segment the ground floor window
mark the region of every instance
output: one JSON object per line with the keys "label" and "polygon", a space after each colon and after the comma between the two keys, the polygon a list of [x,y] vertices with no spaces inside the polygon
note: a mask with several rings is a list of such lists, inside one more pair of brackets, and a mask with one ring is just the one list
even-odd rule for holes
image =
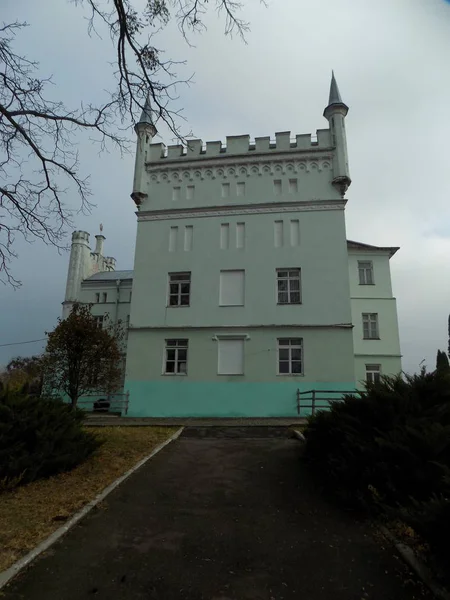
{"label": "ground floor window", "polygon": [[299,375],[303,374],[303,342],[302,338],[278,338],[278,375]]}
{"label": "ground floor window", "polygon": [[103,328],[104,317],[103,315],[101,316],[95,316],[93,317],[97,328]]}
{"label": "ground floor window", "polygon": [[366,381],[369,383],[378,383],[380,382],[381,374],[381,366],[378,364],[366,364]]}
{"label": "ground floor window", "polygon": [[165,342],[165,350],[164,373],[169,374],[187,374],[187,363],[188,339],[167,339]]}

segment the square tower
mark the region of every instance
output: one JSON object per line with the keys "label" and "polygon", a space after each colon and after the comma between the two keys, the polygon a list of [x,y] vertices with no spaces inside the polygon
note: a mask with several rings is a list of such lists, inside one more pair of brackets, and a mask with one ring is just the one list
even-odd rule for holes
{"label": "square tower", "polygon": [[156,130],[152,123],[150,103],[136,127],[138,142],[133,197],[136,203],[138,223],[125,385],[130,394],[129,416],[269,417],[297,415],[296,390],[322,389],[349,390],[355,388],[354,359],[348,261],[343,197],[350,183],[345,135],[345,118],[348,108],[343,104],[333,75],[329,104],[324,112],[331,128],[318,130],[315,137],[310,134],[291,136],[290,132],[275,133],[275,140],[263,136],[251,142],[249,135],[227,136],[226,143],[191,140],[186,147],[151,143]]}

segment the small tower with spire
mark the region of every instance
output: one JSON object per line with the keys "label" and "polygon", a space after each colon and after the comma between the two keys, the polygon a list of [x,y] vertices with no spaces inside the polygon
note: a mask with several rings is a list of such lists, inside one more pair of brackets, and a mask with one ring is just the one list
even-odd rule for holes
{"label": "small tower with spire", "polygon": [[329,121],[332,143],[335,149],[333,161],[333,184],[339,191],[343,198],[351,182],[349,173],[345,122],[345,118],[348,112],[349,108],[342,100],[333,70],[330,87],[329,102],[323,113],[324,117]]}
{"label": "small tower with spire", "polygon": [[137,142],[135,162],[135,167],[133,185],[133,190],[131,197],[134,201],[138,209],[148,195],[146,187],[145,168],[149,153],[149,147],[152,142],[153,138],[156,134],[157,130],[153,123],[151,106],[149,93],[147,97],[142,113],[138,122],[134,127],[137,137]]}

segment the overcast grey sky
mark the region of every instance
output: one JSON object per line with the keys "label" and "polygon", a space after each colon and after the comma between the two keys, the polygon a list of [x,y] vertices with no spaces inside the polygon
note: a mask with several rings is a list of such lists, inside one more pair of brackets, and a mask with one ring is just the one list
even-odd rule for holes
{"label": "overcast grey sky", "polygon": [[[391,262],[394,293],[397,299],[404,370],[416,371],[422,358],[433,369],[437,347],[446,350],[450,291],[449,262],[450,252],[449,107],[450,85],[450,4],[442,0],[339,0],[270,0],[266,9],[256,0],[245,0],[244,18],[252,22],[246,44],[223,36],[223,23],[213,10],[207,20],[209,31],[192,39],[196,47],[188,47],[174,25],[161,34],[159,44],[170,58],[187,61],[187,67],[178,67],[181,78],[195,73],[193,85],[177,88],[180,98],[175,107],[183,107],[188,129],[204,140],[225,140],[225,136],[248,133],[252,138],[280,131],[307,133],[328,126],[321,113],[326,105],[331,69],[335,70],[343,100],[348,104],[347,131],[352,182],[346,212],[348,238],[371,244],[402,246]],[[107,36],[102,40],[87,36],[83,10],[64,0],[2,0],[2,21],[26,20],[31,26],[17,36],[16,49],[41,62],[41,73],[53,76],[53,93],[74,107],[82,101],[102,101],[105,89],[113,87],[112,68],[113,51]],[[52,328],[61,312],[69,257],[37,242],[30,246],[18,241],[14,273],[24,284],[16,291],[0,285],[0,344],[42,338],[44,331]],[[90,175],[95,207],[90,216],[76,218],[76,227],[96,235],[100,221],[104,226],[106,253],[117,258],[117,268],[132,268],[136,223],[131,193],[134,156],[121,157],[114,153],[99,155],[86,138],[80,140],[82,170]],[[0,365],[16,354],[28,355],[42,351],[42,343],[0,348]],[[76,206],[77,197],[69,195],[66,203]],[[162,141],[172,143],[164,130],[160,130]]]}

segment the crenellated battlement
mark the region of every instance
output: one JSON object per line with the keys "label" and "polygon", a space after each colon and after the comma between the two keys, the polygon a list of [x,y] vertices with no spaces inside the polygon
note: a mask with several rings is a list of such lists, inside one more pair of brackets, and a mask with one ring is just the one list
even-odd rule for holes
{"label": "crenellated battlement", "polygon": [[252,142],[249,135],[227,136],[225,145],[220,141],[209,141],[205,143],[199,139],[189,140],[186,147],[182,145],[170,145],[166,147],[164,143],[155,143],[150,145],[149,162],[166,161],[191,160],[251,154],[269,154],[281,152],[304,151],[331,149],[331,137],[329,129],[319,129],[315,136],[311,134],[301,134],[291,138],[291,132],[277,132],[274,140],[269,137],[258,137]]}

